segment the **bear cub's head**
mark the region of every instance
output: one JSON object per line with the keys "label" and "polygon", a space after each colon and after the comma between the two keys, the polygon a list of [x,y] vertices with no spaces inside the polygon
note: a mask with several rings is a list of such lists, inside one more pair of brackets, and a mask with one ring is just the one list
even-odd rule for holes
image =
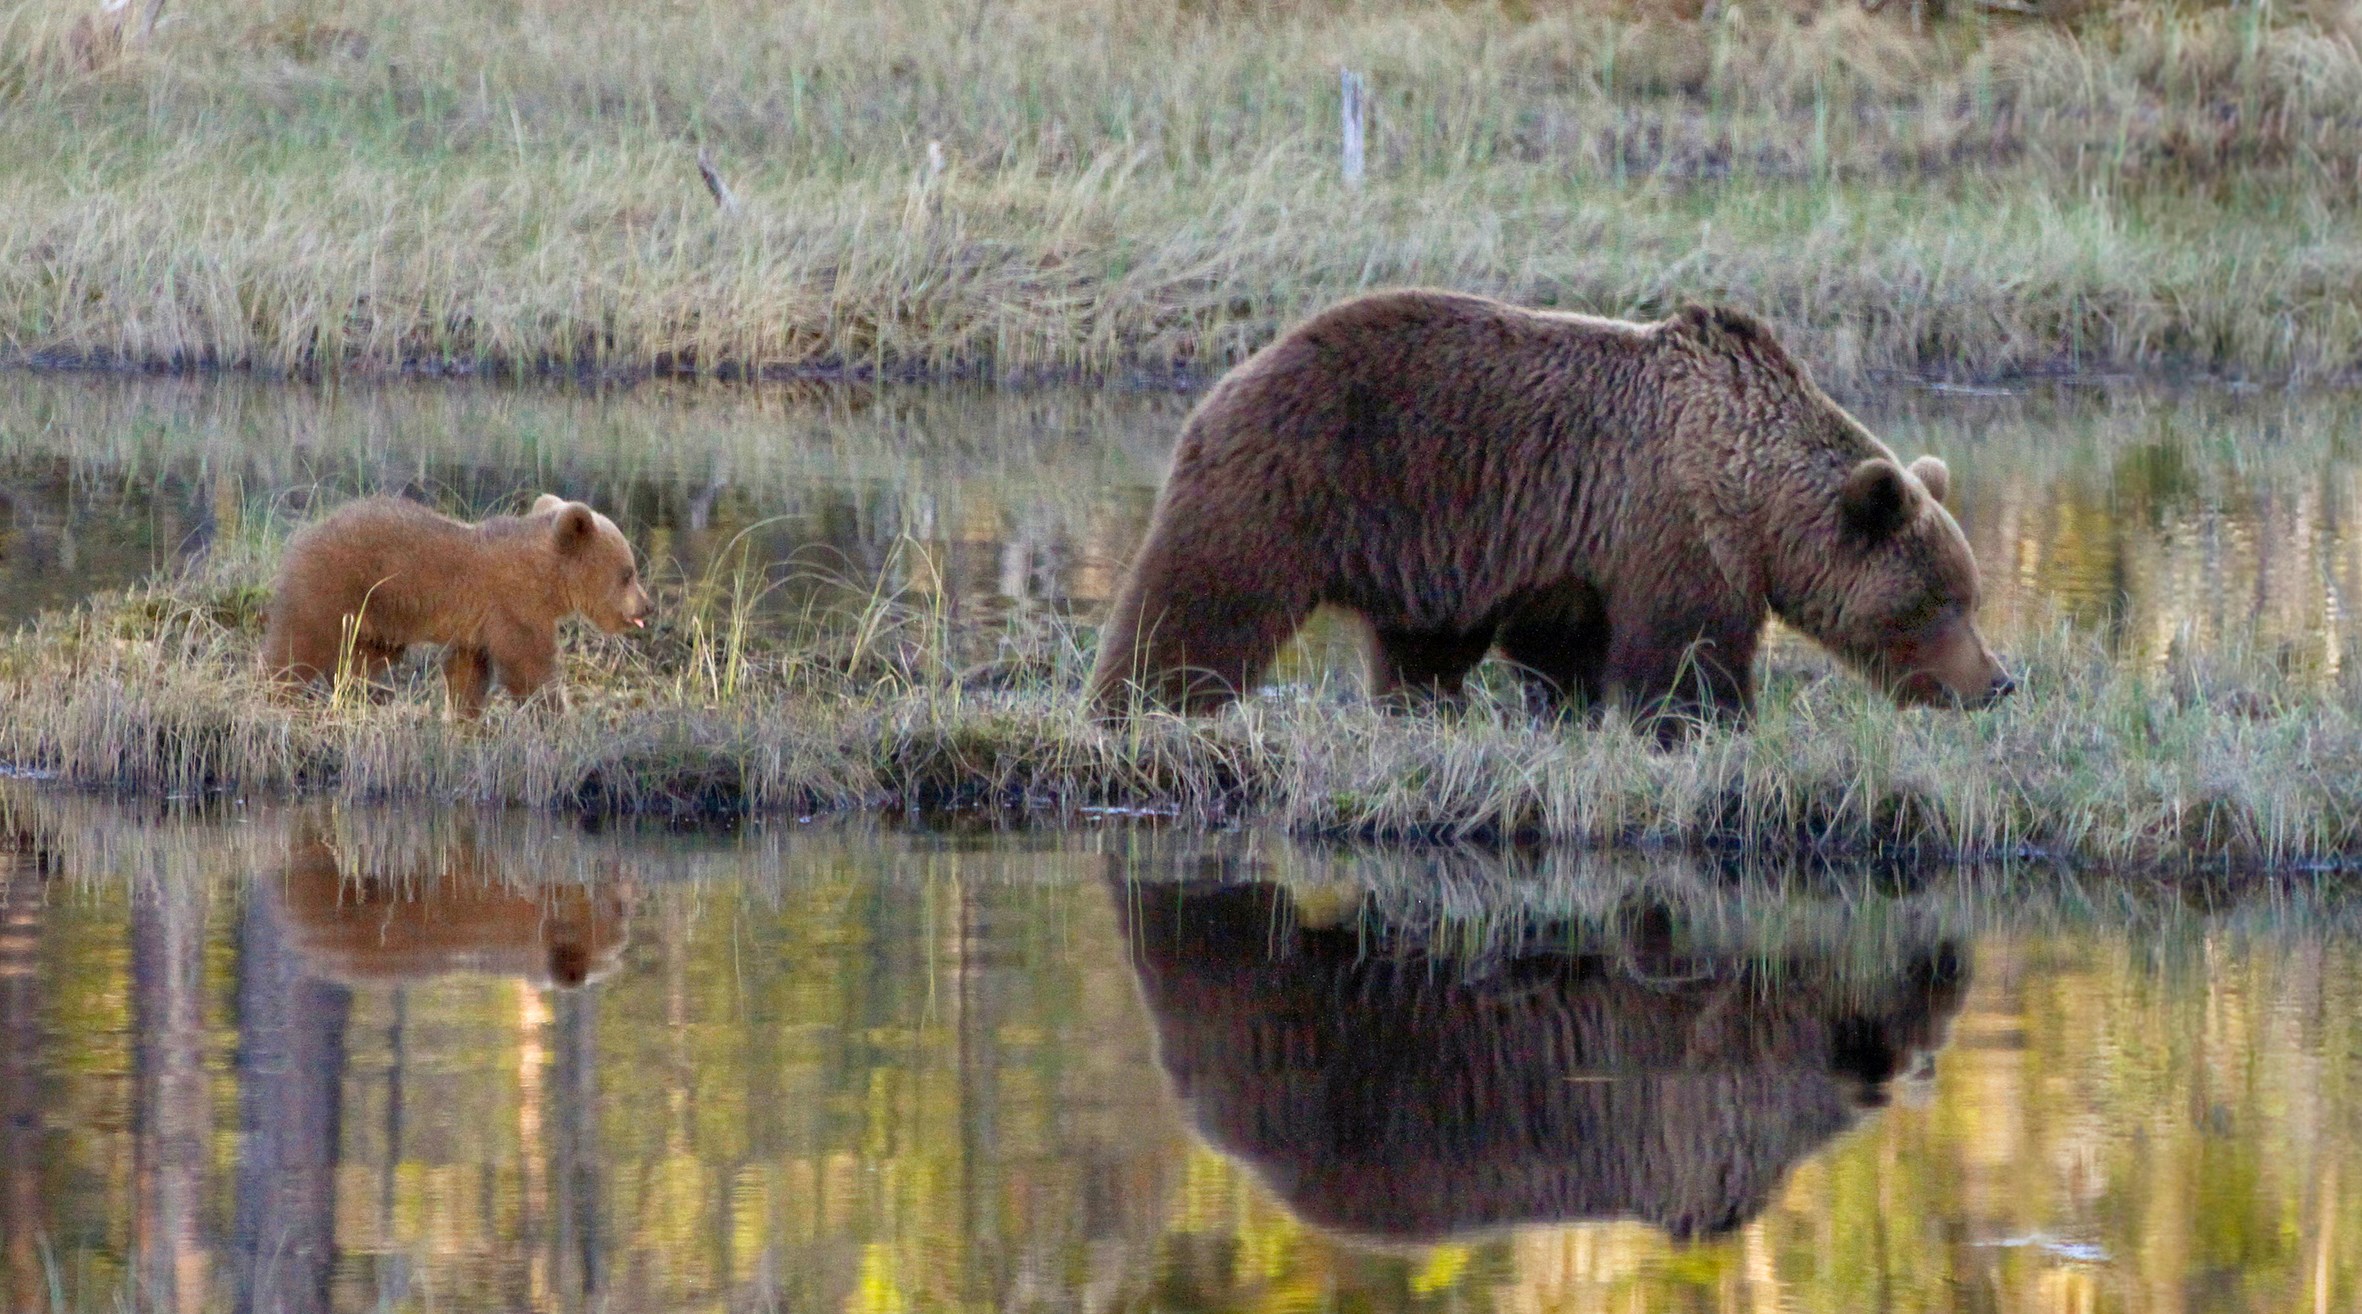
{"label": "bear cub's head", "polygon": [[607,634],[631,628],[644,628],[654,609],[652,600],[642,585],[633,549],[618,527],[607,517],[583,503],[566,501],[553,494],[542,494],[528,513],[531,518],[549,517],[559,570],[561,593],[568,606]]}
{"label": "bear cub's head", "polygon": [[1846,475],[1838,496],[1840,574],[1849,584],[1834,633],[1818,636],[1900,703],[1973,707],[1988,706],[2015,690],[2014,682],[1974,625],[1980,587],[1974,556],[1960,528],[1944,505],[1949,473],[1942,460],[1924,455],[1906,468],[1883,456],[1864,459]]}

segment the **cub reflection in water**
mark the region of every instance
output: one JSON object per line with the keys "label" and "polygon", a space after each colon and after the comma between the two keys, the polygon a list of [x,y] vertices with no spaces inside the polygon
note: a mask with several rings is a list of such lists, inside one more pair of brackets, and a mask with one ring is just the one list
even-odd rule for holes
{"label": "cub reflection in water", "polygon": [[1160,1063],[1203,1136],[1253,1168],[1298,1217],[1323,1228],[1383,1242],[1420,1242],[1516,1224],[1637,1217],[1683,1240],[1730,1232],[1761,1212],[1790,1168],[1886,1099],[1887,1082],[1933,1055],[1968,983],[1966,947],[1933,933],[1910,938],[1885,969],[1842,968],[1832,952],[1675,951],[1661,919],[1633,934],[1556,933],[1505,955],[1464,962],[1420,950],[1352,918],[1325,928],[1306,925],[1281,887],[1230,883],[1129,884],[1117,878],[1113,891],[1142,995],[1155,1022]]}
{"label": "cub reflection in water", "polygon": [[505,868],[495,850],[466,838],[425,850],[405,865],[377,866],[342,848],[326,824],[300,822],[292,835],[282,900],[290,939],[315,975],[349,985],[404,981],[459,971],[518,977],[539,985],[575,988],[614,970],[626,942],[636,891],[627,883],[537,885]]}

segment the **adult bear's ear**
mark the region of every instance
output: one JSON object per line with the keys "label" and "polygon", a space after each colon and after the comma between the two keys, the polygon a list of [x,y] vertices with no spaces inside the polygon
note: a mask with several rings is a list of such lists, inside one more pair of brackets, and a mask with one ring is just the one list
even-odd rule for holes
{"label": "adult bear's ear", "polygon": [[1908,521],[1912,507],[1913,491],[1900,466],[1885,458],[1872,458],[1859,463],[1847,476],[1840,495],[1840,512],[1845,527],[1849,532],[1873,541],[1886,537]]}
{"label": "adult bear's ear", "polygon": [[1693,301],[1684,301],[1671,316],[1672,323],[1681,331],[1695,337],[1702,338],[1711,332],[1715,316],[1715,308],[1704,303]]}
{"label": "adult bear's ear", "polygon": [[543,493],[533,502],[527,515],[539,515],[565,505],[565,499],[551,493]]}
{"label": "adult bear's ear", "polygon": [[575,551],[590,541],[596,530],[594,514],[588,506],[577,503],[566,504],[558,517],[554,532],[555,541],[561,553]]}
{"label": "adult bear's ear", "polygon": [[1909,468],[1911,473],[1925,486],[1930,497],[1938,503],[1946,502],[1948,492],[1948,468],[1942,460],[1932,455],[1923,455],[1912,462]]}
{"label": "adult bear's ear", "polygon": [[1734,347],[1768,341],[1773,337],[1765,325],[1747,312],[1731,307],[1685,301],[1672,317],[1672,322],[1682,332],[1699,342]]}

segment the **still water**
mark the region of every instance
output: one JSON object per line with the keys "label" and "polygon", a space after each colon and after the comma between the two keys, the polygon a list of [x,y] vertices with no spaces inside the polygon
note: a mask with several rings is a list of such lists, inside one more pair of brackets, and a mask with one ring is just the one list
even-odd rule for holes
{"label": "still water", "polygon": [[[613,512],[675,585],[753,573],[776,582],[767,604],[784,615],[918,587],[981,616],[1032,607],[1093,617],[1139,536],[1188,398],[1167,393],[881,389],[640,389],[606,394],[437,384],[312,391],[231,379],[167,380],[0,374],[0,626],[225,544],[259,542],[303,517],[314,502],[374,490],[404,491],[470,516],[553,489]],[[1899,390],[1847,400],[1905,456],[1932,451],[1953,464],[1956,506],[1986,575],[1986,629],[2002,643],[2066,620],[2132,661],[2160,661],[2174,646],[2257,645],[2284,664],[2335,670],[2362,638],[2362,396],[2178,393],[2065,387],[2010,397]]]}
{"label": "still water", "polygon": [[[590,834],[548,818],[253,805],[198,815],[0,785],[0,1286],[11,1309],[1038,1310],[2318,1310],[2362,1307],[2362,920],[2324,891],[2280,886],[2204,907],[2057,873],[1797,878],[1777,886],[1667,858],[1334,852],[1257,836],[1108,828],[1027,835],[784,824],[701,838]],[[549,489],[613,511],[676,588],[755,571],[783,615],[915,587],[974,612],[1092,613],[1139,534],[1186,398],[1166,394],[645,388],[615,395],[423,385],[312,392],[246,382],[0,375],[0,626],[213,551],[253,549],[330,497],[397,489],[470,514]],[[1860,407],[1897,449],[1949,459],[1998,642],[2064,622],[2134,663],[2190,646],[2258,646],[2284,663],[2334,671],[2362,644],[2362,398],[2058,390],[2006,397],[1897,392]]]}
{"label": "still water", "polygon": [[16,789],[0,809],[0,1281],[11,1309],[530,1310],[2350,1310],[2362,1283],[2362,929],[2316,892],[2283,888],[2207,909],[2093,882],[2062,899],[2054,876],[1797,877],[1783,890],[1669,859],[1349,852],[1129,829],[1025,835],[791,825],[708,838],[600,836],[532,817],[256,807],[203,817]]}

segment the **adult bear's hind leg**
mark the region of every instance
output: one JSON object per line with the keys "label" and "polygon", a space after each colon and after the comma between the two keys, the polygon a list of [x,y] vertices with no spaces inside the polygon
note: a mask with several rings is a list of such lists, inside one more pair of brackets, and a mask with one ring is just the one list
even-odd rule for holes
{"label": "adult bear's hind leg", "polygon": [[1262,566],[1175,548],[1161,532],[1153,532],[1102,630],[1101,648],[1089,687],[1092,704],[1103,715],[1120,715],[1136,692],[1146,703],[1189,713],[1211,712],[1248,692],[1310,611],[1309,591],[1259,578]]}
{"label": "adult bear's hind leg", "polygon": [[1653,723],[1659,743],[1669,746],[1682,740],[1702,718],[1746,722],[1753,710],[1753,662],[1759,639],[1761,620],[1712,622],[1645,616],[1626,623],[1619,618],[1609,646],[1604,677],[1608,693],[1630,708],[1637,720]]}
{"label": "adult bear's hind leg", "polygon": [[1431,633],[1372,627],[1369,672],[1370,692],[1374,698],[1453,702],[1460,700],[1466,675],[1481,660],[1492,645],[1495,630],[1488,625],[1467,633]]}
{"label": "adult bear's hind leg", "polygon": [[1597,707],[1605,695],[1611,629],[1598,596],[1587,587],[1571,585],[1522,610],[1502,627],[1499,645],[1504,657],[1522,670],[1529,708],[1539,715],[1554,714],[1566,706],[1583,712]]}

